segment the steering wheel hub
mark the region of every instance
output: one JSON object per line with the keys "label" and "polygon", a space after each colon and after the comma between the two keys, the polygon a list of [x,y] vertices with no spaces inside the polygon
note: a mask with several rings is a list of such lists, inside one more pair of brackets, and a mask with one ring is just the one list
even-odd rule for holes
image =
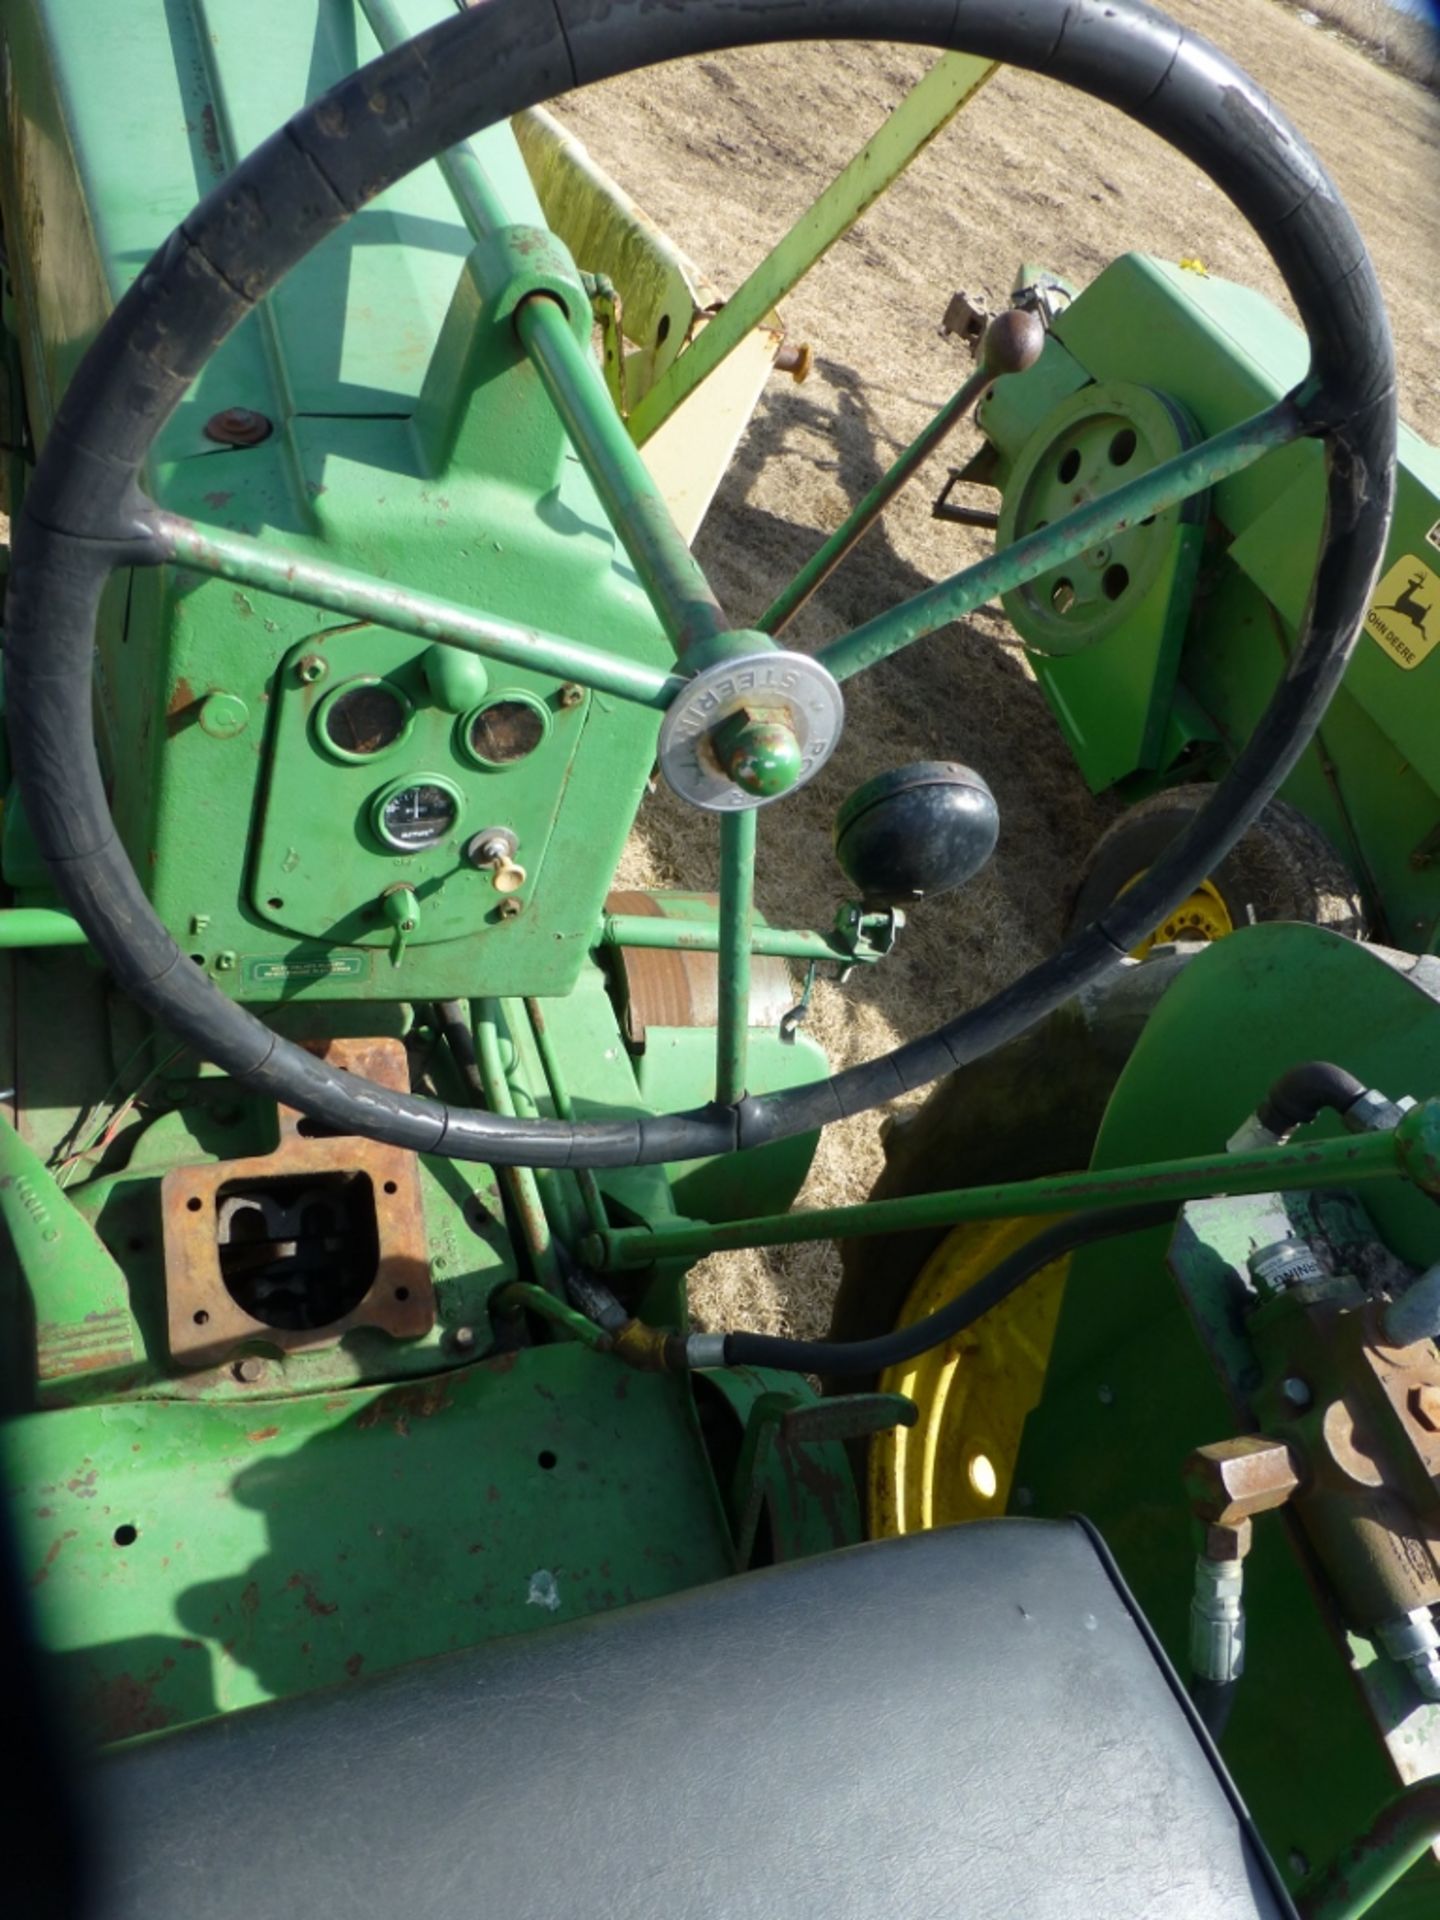
{"label": "steering wheel hub", "polygon": [[659,763],[667,783],[682,798],[705,811],[726,812],[765,805],[808,782],[830,758],[843,729],[844,705],[839,686],[826,667],[807,655],[772,648],[718,661],[694,675],[668,708],[659,735]]}

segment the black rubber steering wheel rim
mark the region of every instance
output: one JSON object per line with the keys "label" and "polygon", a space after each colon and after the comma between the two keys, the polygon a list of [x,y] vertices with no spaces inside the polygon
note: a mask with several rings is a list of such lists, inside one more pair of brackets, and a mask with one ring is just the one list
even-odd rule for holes
{"label": "black rubber steering wheel rim", "polygon": [[[1226,855],[1303,753],[1349,660],[1383,554],[1393,499],[1396,430],[1393,352],[1379,288],[1359,234],[1319,162],[1254,84],[1209,44],[1148,9],[1119,0],[869,0],[484,0],[368,65],[296,115],[214,190],[161,248],[117,306],[67,389],[30,486],[14,540],[4,656],[12,749],[23,804],[58,891],[126,993],[244,1088],[300,1109],[325,1126],[452,1158],[502,1164],[603,1167],[693,1159],[806,1132],[922,1086],[1015,1036],[1110,968]],[[1252,223],[1283,275],[1311,341],[1311,373],[1293,397],[1307,432],[1326,437],[1327,531],[1303,636],[1254,735],[1192,830],[1096,924],[985,1004],[925,1037],[818,1084],[681,1114],[594,1125],[512,1119],[390,1091],[334,1069],[268,1029],[191,965],[148,904],[110,821],[92,734],[91,683],[99,596],[113,568],[169,558],[137,476],[155,436],[217,346],[296,262],[376,194],[450,145],[556,93],[676,57],[804,38],[883,39],[967,52],[1053,76],[1121,109],[1200,165]]]}

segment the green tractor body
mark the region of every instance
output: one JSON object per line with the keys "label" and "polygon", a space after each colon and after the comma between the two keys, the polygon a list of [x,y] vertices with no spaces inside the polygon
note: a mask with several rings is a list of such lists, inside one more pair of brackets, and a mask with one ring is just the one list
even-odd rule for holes
{"label": "green tractor body", "polygon": [[[735,1566],[730,1523],[684,1381],[633,1374],[569,1341],[483,1360],[495,1290],[533,1274],[494,1171],[320,1138],[296,1115],[241,1100],[136,1020],[81,949],[4,954],[5,1081],[16,1118],[4,1134],[8,1312],[35,1329],[32,1353],[6,1342],[14,1396],[37,1409],[13,1426],[6,1457],[28,1562],[42,1573],[47,1631],[87,1725],[112,1741],[717,1578]],[[715,1013],[627,1007],[595,948],[606,894],[655,755],[656,715],[569,684],[169,567],[116,576],[100,638],[97,721],[118,827],[160,913],[215,983],[309,1044],[407,1085],[421,1048],[413,1008],[443,999],[489,1000],[498,1084],[523,1111],[554,1111],[556,1083],[578,1115],[697,1104],[709,1090]],[[669,648],[531,366],[490,351],[469,233],[433,167],[383,197],[227,343],[156,449],[149,484],[173,511],[292,546],[657,664]],[[0,172],[11,281],[11,408],[42,440],[80,352],[169,228],[277,122],[380,50],[353,5],[118,9],[22,0],[3,20],[9,137]],[[763,1150],[721,1184],[689,1165],[683,1204],[788,1206],[809,1165],[805,1142]],[[824,1072],[814,1041],[778,1039],[781,974],[750,1052],[756,1090]],[[545,224],[515,136],[497,127],[476,148],[517,229]],[[19,905],[55,903],[14,794],[4,809],[4,879]],[[602,1177],[600,1199],[634,1221],[671,1219],[677,1202],[661,1168]],[[818,1457],[843,1492],[797,1528],[811,1547],[856,1537],[855,1506],[832,1443]],[[160,1103],[103,1153],[84,1132],[111,1092],[142,1084]],[[536,1224],[553,1275],[547,1219],[584,1219],[574,1179],[539,1175]],[[286,1307],[307,1268],[331,1272],[322,1328]],[[488,830],[506,834],[520,888],[465,851]],[[713,903],[630,898],[632,911],[713,916]],[[674,1268],[653,1282],[660,1318],[682,1314]],[[387,910],[400,888],[414,904],[408,931]],[[746,1398],[713,1414],[744,1429]],[[438,10],[410,2],[415,30]]]}
{"label": "green tractor body", "polygon": [[[1218,776],[1233,760],[1289,660],[1309,596],[1324,516],[1321,450],[1300,443],[1264,469],[1235,475],[1177,511],[1138,526],[1005,598],[1006,611],[1032,647],[1036,675],[1087,784],[1134,801],[1171,782]],[[1001,542],[1023,536],[1073,489],[1109,489],[1158,456],[1234,425],[1287,391],[1305,372],[1303,335],[1261,294],[1199,270],[1135,254],[1120,257],[1057,314],[1038,366],[995,387],[977,415],[989,445],[975,468],[1002,489]],[[1428,659],[1440,636],[1440,453],[1401,427],[1395,519],[1364,635],[1316,739],[1280,793],[1321,830],[1355,878],[1375,931],[1406,950],[1432,951],[1440,924],[1440,752]]]}
{"label": "green tractor body", "polygon": [[[1261,719],[1288,658],[1338,660],[1348,632],[1305,621],[1315,568],[1336,563],[1342,614],[1385,522],[1384,422],[1345,442],[1376,485],[1321,553],[1329,433],[1287,397],[1305,371],[1304,340],[1253,294],[1127,255],[1059,316],[1033,368],[981,381],[988,478],[1005,493],[998,559],[807,655],[728,626],[687,546],[782,344],[775,302],[1031,30],[988,0],[982,51],[951,49],[728,304],[554,123],[537,111],[633,10],[376,0],[6,0],[1,10],[4,419],[12,534],[0,880],[0,1453],[17,1563],[58,1722],[107,1755],[94,1790],[135,1855],[113,1913],[273,1912],[594,1914],[931,1911],[940,1884],[970,1913],[1065,1914],[1172,1920],[1295,1920],[1434,1912],[1431,1799],[1344,1854],[1381,1802],[1440,1777],[1440,1655],[1423,1674],[1390,1629],[1440,1601],[1439,1357],[1417,1335],[1391,1412],[1352,1442],[1355,1489],[1260,1520],[1247,1586],[1253,1652],[1224,1751],[1259,1835],[1187,1699],[1199,1506],[1181,1477],[1187,1453],[1261,1429],[1311,1474],[1382,1346],[1376,1317],[1420,1294],[1440,1249],[1440,1012],[1428,967],[1297,927],[1252,929],[1188,965],[1067,1117],[1065,1166],[1032,1137],[1071,1009],[1133,986],[1124,909],[1005,1027],[837,1079],[801,1025],[814,973],[883,959],[918,896],[968,879],[995,845],[994,796],[971,770],[929,761],[872,779],[844,807],[833,928],[771,928],[752,907],[757,813],[823,767],[840,734],[843,681],[999,590],[1091,785],[1133,791],[1226,762]],[[685,1274],[711,1251],[1031,1218],[1082,1223],[1049,1366],[1003,1474],[975,1480],[987,1526],[864,1548],[855,1450],[930,1427],[875,1354],[691,1328]],[[1434,944],[1440,759],[1423,704],[1440,466],[1407,437],[1391,546],[1348,679],[1283,791],[1354,860],[1398,946]],[[981,1133],[947,1133],[931,1192],[794,1214],[820,1128],[959,1066]],[[58,800],[89,739],[55,743],[42,717],[96,550],[111,565],[96,624],[92,726],[113,836],[94,846]],[[613,888],[656,763],[678,796],[717,816],[721,895]],[[54,502],[90,473],[90,511],[125,460],[87,437],[98,392],[135,434],[161,378],[194,352],[192,294],[211,348],[99,530],[70,527]],[[540,72],[482,131],[369,191],[454,85],[496,86]],[[1246,1260],[1266,1234],[1328,1248],[1334,1325],[1297,1294],[1257,1317]],[[1365,1082],[1360,1106],[1254,1132],[1277,1076],[1331,1057]],[[255,188],[270,165],[329,232],[282,274],[225,268],[298,215]],[[1066,515],[1140,476],[1143,507],[1080,550]],[[291,1759],[315,1742],[342,1817],[303,1827]],[[829,30],[833,10],[755,0],[736,36]],[[697,0],[605,60],[623,72],[708,16]],[[1209,54],[1174,55],[1197,100],[1215,83]],[[974,1346],[941,1330],[930,1343],[963,1380]],[[74,581],[35,610],[34,580],[59,563]],[[159,302],[145,360],[124,330]],[[1258,140],[1290,151],[1254,100]],[[1313,332],[1344,319],[1317,295]]]}

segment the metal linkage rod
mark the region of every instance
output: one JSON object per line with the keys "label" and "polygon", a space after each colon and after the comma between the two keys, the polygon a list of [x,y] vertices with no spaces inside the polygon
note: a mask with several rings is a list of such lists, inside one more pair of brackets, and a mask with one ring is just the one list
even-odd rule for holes
{"label": "metal linkage rod", "polygon": [[[717,922],[668,919],[658,915],[606,914],[601,924],[600,944],[612,947],[719,952],[720,932]],[[835,962],[842,965],[854,965],[857,955],[835,934],[752,925],[750,951],[753,956],[786,958],[804,962]]]}
{"label": "metal linkage rod", "polygon": [[[669,512],[605,386],[600,370],[577,338],[556,298],[534,293],[516,309],[516,331],[677,653],[729,629],[721,607]],[[489,238],[514,220],[471,146],[466,142],[442,153],[437,160],[470,232],[478,240]],[[389,51],[409,40],[411,33],[391,0],[361,0],[366,16],[384,50]]]}
{"label": "metal linkage rod", "polygon": [[973,1220],[1062,1214],[1132,1201],[1189,1200],[1220,1193],[1235,1195],[1335,1185],[1400,1174],[1403,1145],[1392,1131],[1232,1154],[1224,1153],[1137,1167],[1094,1170],[1001,1185],[949,1191],[709,1225],[615,1229],[587,1240],[583,1257],[595,1267],[631,1268],[674,1257],[696,1258],[714,1252],[954,1225]]}
{"label": "metal linkage rod", "polygon": [[719,964],[716,1046],[716,1101],[723,1106],[736,1104],[746,1093],[753,923],[753,891],[756,839],[756,808],[747,808],[721,817],[721,863],[718,940]]}
{"label": "metal linkage rod", "polygon": [[820,648],[817,657],[839,681],[870,667],[1000,595],[1025,584],[1117,532],[1169,508],[1253,464],[1267,452],[1299,438],[1307,429],[1299,409],[1289,396],[1259,414],[1066,515],[1051,527],[1040,529]]}
{"label": "metal linkage rod", "polygon": [[1038,315],[1014,310],[997,316],[986,329],[977,368],[903,452],[758,621],[758,630],[777,635],[859,542],[895,496],[1000,375],[1026,371],[1038,358],[1044,343],[1044,326]]}
{"label": "metal linkage rod", "polygon": [[151,527],[174,563],[263,591],[516,666],[527,667],[656,709],[665,709],[684,683],[680,678],[538,629],[525,628],[470,608],[239,534],[206,527],[161,510],[150,517]]}
{"label": "metal linkage rod", "polygon": [[678,528],[613,404],[598,366],[578,341],[557,301],[547,295],[531,295],[516,313],[517,333],[547,392],[677,654],[729,630],[729,622]]}

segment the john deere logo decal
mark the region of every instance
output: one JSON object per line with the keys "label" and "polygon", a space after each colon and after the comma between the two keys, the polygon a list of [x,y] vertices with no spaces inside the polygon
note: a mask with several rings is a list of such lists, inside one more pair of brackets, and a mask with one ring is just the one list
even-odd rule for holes
{"label": "john deere logo decal", "polygon": [[1387,650],[1401,667],[1409,671],[1420,664],[1440,640],[1440,578],[1416,557],[1408,554],[1395,563],[1383,576],[1366,617],[1366,630]]}

